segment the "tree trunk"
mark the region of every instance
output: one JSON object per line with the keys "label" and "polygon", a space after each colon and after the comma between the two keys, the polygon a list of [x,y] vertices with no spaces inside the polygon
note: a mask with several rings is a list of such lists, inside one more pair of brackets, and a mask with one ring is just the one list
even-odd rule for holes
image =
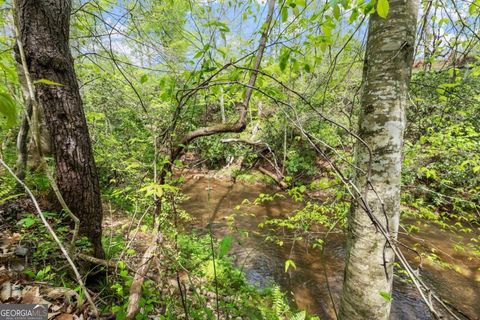
{"label": "tree trunk", "polygon": [[48,130],[50,134],[55,162],[55,178],[64,199],[70,209],[81,221],[80,233],[88,237],[92,243],[97,257],[103,257],[103,251],[101,243],[101,236],[102,210],[98,177],[93,157],[89,135],[69,45],[69,26],[71,10],[71,0],[15,0],[17,21],[25,52],[28,68],[33,81],[43,79],[55,82],[62,85],[36,83],[36,96],[44,112]]}
{"label": "tree trunk", "polygon": [[386,19],[380,18],[377,14],[373,14],[370,19],[364,69],[364,89],[362,97],[362,109],[359,121],[359,136],[369,146],[372,153],[371,164],[368,149],[361,143],[357,143],[355,157],[357,166],[370,174],[370,188],[365,174],[358,172],[354,182],[368,204],[369,210],[361,203],[360,196],[353,201],[349,217],[346,264],[342,298],[339,318],[344,320],[365,319],[388,319],[390,314],[394,255],[385,238],[375,226],[367,213],[367,210],[388,230],[391,238],[396,239],[400,214],[400,176],[401,172],[403,136],[405,125],[405,109],[408,103],[407,96],[413,58],[418,7],[418,0],[389,0],[390,9]]}

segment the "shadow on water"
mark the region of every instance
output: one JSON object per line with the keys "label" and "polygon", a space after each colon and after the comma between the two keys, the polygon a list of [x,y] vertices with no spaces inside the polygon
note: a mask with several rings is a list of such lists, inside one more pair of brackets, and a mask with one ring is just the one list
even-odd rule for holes
{"label": "shadow on water", "polygon": [[[345,237],[341,234],[332,234],[326,244],[323,263],[319,250],[314,250],[301,242],[296,242],[293,248],[289,245],[281,247],[266,241],[258,224],[269,218],[283,217],[301,207],[296,203],[281,197],[258,205],[242,206],[239,211],[235,208],[245,200],[253,201],[261,193],[270,193],[263,187],[232,183],[208,178],[197,179],[189,177],[183,189],[184,193],[190,198],[181,205],[195,218],[195,228],[201,229],[206,227],[211,221],[213,233],[219,238],[229,234],[236,239],[231,251],[237,265],[244,270],[248,281],[260,287],[265,287],[277,282],[288,293],[299,308],[306,309],[309,313],[318,315],[323,319],[334,319],[334,309],[329,294],[324,269],[325,264],[334,303],[338,307],[342,284],[345,253]],[[444,269],[438,270],[433,266],[426,266],[422,273],[424,280],[428,283],[443,297],[448,297],[450,303],[473,319],[477,319],[480,314],[480,266],[471,264],[461,273]],[[428,310],[421,300],[415,287],[395,276],[391,319],[396,320],[425,319],[433,319]],[[453,251],[449,238],[431,226],[427,226],[427,232],[423,236],[432,241],[435,246],[449,252]],[[290,268],[288,273],[284,273],[284,263],[288,259],[295,261],[296,269]],[[457,253],[452,258],[461,262],[466,260],[468,256]],[[402,239],[408,244],[413,245],[419,239]],[[233,215],[235,217],[232,229],[228,222]]]}

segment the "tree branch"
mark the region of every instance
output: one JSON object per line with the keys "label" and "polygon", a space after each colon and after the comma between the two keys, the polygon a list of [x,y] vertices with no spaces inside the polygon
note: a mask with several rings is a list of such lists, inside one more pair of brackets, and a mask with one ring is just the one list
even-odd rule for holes
{"label": "tree branch", "polygon": [[267,40],[271,27],[275,5],[275,0],[268,0],[268,12],[261,37],[253,68],[244,97],[243,102],[237,104],[239,111],[239,119],[234,123],[217,124],[212,126],[198,128],[186,134],[173,149],[171,155],[171,161],[178,159],[184,151],[186,146],[192,141],[200,137],[214,135],[214,134],[232,132],[242,132],[246,127],[246,119],[248,108],[253,92],[253,87],[256,82],[266,45]]}

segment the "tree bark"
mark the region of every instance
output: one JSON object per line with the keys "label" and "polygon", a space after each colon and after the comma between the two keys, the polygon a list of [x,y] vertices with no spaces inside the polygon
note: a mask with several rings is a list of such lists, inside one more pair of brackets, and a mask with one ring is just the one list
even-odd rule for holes
{"label": "tree bark", "polygon": [[80,233],[88,237],[94,246],[95,256],[100,258],[104,256],[101,241],[102,210],[98,177],[93,157],[88,129],[74,69],[74,65],[69,46],[69,28],[71,9],[71,0],[15,0],[16,16],[21,39],[23,43],[28,69],[33,81],[43,79],[55,82],[61,85],[44,84],[36,83],[36,96],[44,112],[48,130],[50,135],[55,163],[55,178],[64,199],[69,208],[80,220]]}
{"label": "tree bark", "polygon": [[[360,319],[388,319],[390,314],[394,255],[385,238],[375,225],[372,220],[378,220],[388,232],[392,240],[397,237],[400,212],[400,176],[401,172],[403,136],[405,125],[405,109],[408,104],[407,96],[413,58],[418,8],[418,0],[389,0],[390,9],[386,20],[374,13],[370,18],[363,76],[364,80],[361,114],[359,120],[359,136],[369,147],[372,155],[363,143],[357,143],[355,157],[356,165],[369,174],[357,172],[355,179],[355,184],[362,195],[353,200],[349,216],[346,266],[339,318],[351,320]],[[362,203],[362,199],[367,202],[367,207]]]}

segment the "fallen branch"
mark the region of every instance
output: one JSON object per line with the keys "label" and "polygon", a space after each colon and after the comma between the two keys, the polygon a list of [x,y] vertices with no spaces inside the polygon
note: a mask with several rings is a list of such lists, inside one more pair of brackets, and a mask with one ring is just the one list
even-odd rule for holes
{"label": "fallen branch", "polygon": [[[119,267],[119,264],[120,260],[116,261],[110,260],[105,260],[81,253],[77,253],[75,256],[76,259],[79,259],[90,263],[94,265],[101,266],[114,271]],[[132,275],[136,275],[136,274],[141,271],[138,269],[134,269],[126,264],[124,265],[125,269],[129,271]],[[157,281],[159,277],[145,275],[144,278],[147,278],[152,280],[153,281]]]}
{"label": "fallen branch", "polygon": [[[276,158],[275,154],[268,144],[259,140],[257,141],[253,141],[244,139],[236,138],[229,138],[220,140],[223,143],[243,143],[254,147],[261,146],[265,147],[258,153],[273,166],[276,172],[276,174],[268,170],[263,167],[259,167],[258,170],[262,173],[270,177],[279,185],[281,189],[287,189],[288,185],[283,179],[283,174],[279,168]],[[268,150],[272,154],[273,158],[273,162],[266,157],[262,155],[262,151]]]}
{"label": "fallen branch", "polygon": [[161,234],[157,228],[156,233],[151,245],[148,247],[143,256],[139,267],[135,275],[132,283],[130,289],[129,303],[128,303],[126,319],[129,320],[134,319],[139,309],[139,303],[141,296],[143,283],[151,264],[152,259],[157,249],[158,244],[159,240],[160,242]]}
{"label": "fallen branch", "polygon": [[78,258],[84,261],[89,262],[96,265],[102,266],[113,269],[117,268],[118,264],[117,262],[109,260],[107,260],[96,258],[92,256],[80,253],[76,253],[76,258]]}
{"label": "fallen branch", "polygon": [[265,175],[266,175],[274,180],[278,185],[281,189],[287,189],[288,187],[287,183],[284,181],[283,181],[282,177],[279,177],[279,176],[263,167],[260,166],[258,169],[259,171]]}

